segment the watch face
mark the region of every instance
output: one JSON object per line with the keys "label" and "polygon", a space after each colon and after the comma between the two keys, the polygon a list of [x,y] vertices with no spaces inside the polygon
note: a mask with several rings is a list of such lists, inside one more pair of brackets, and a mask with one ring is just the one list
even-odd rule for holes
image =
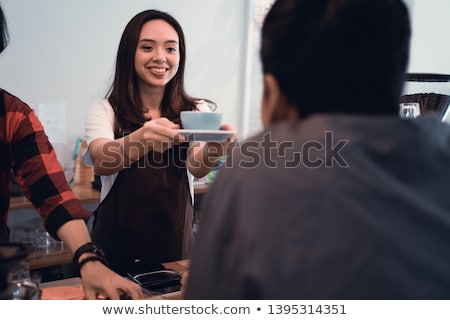
{"label": "watch face", "polygon": [[95,249],[94,249],[95,251],[93,252],[100,255],[103,256],[105,255],[102,249],[101,249],[94,245]]}

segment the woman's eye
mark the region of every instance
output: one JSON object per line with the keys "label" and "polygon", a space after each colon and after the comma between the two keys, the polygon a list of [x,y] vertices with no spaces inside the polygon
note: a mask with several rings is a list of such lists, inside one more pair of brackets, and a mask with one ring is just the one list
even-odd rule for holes
{"label": "woman's eye", "polygon": [[151,46],[149,46],[145,45],[147,46],[142,46],[141,48],[146,51],[150,51],[154,48]]}
{"label": "woman's eye", "polygon": [[171,53],[172,53],[176,52],[176,48],[175,48],[169,47],[171,48],[167,48],[167,51]]}

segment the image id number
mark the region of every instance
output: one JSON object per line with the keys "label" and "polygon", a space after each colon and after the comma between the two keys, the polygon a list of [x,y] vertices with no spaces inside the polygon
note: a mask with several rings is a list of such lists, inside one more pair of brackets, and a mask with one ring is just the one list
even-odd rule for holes
{"label": "image id number", "polygon": [[321,314],[325,315],[330,314],[334,315],[339,314],[346,314],[344,305],[328,305],[324,304],[314,305],[287,305],[289,304],[283,305],[278,304],[274,305],[268,305],[269,309],[268,315],[292,314]]}

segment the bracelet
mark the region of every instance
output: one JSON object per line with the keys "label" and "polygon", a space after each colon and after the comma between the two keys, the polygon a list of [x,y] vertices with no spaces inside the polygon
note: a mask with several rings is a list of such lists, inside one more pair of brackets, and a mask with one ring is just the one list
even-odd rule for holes
{"label": "bracelet", "polygon": [[78,269],[81,270],[81,269],[87,262],[94,261],[98,261],[107,266],[107,262],[105,258],[101,256],[95,255],[96,256],[91,256],[87,257],[80,262],[78,264]]}
{"label": "bracelet", "polygon": [[104,254],[102,250],[95,245],[94,243],[90,242],[79,247],[75,252],[73,257],[73,261],[74,265],[78,265],[81,255],[85,253],[93,253],[104,258]]}

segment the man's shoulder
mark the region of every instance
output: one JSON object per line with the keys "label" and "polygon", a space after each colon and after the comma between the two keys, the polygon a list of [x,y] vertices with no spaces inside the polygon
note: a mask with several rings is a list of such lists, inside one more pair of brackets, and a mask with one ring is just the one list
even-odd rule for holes
{"label": "man's shoulder", "polygon": [[24,102],[19,98],[8,91],[4,89],[0,88],[1,102],[2,113],[14,113],[27,115],[28,114],[32,111],[31,107]]}

